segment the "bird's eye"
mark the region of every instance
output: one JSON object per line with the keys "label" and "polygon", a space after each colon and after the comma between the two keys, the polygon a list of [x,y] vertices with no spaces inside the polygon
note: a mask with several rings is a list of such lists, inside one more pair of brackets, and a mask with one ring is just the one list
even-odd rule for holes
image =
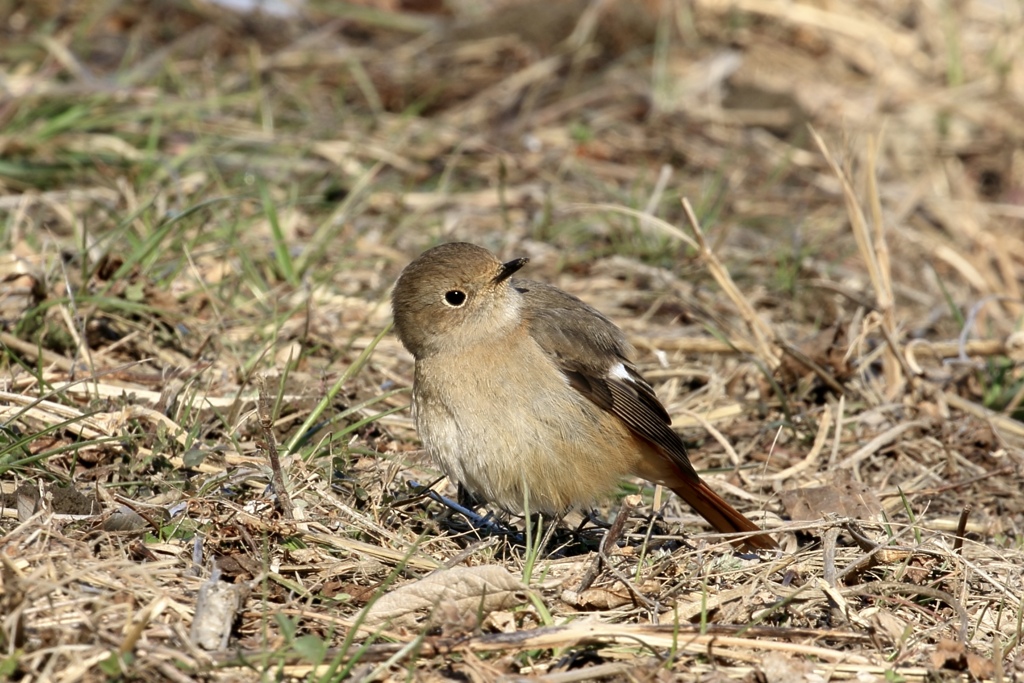
{"label": "bird's eye", "polygon": [[444,296],[445,302],[452,307],[461,307],[465,302],[467,297],[464,291],[458,290],[451,290],[446,292]]}

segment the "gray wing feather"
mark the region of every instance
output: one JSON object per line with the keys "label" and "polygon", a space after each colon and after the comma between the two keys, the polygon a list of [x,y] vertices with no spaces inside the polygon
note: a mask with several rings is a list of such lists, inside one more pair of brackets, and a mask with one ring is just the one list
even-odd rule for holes
{"label": "gray wing feather", "polygon": [[[633,362],[634,350],[618,327],[601,313],[570,294],[550,285],[514,278],[510,284],[529,301],[524,308],[532,337],[555,362],[572,387],[599,407],[619,417],[632,432],[654,444],[670,456],[685,475],[697,479],[681,439],[671,428],[671,419],[650,385],[638,372]],[[626,369],[628,377],[622,378],[609,374],[618,363]]]}

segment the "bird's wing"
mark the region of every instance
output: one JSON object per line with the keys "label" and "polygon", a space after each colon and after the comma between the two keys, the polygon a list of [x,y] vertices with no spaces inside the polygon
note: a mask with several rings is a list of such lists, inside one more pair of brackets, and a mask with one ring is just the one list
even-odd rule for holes
{"label": "bird's wing", "polygon": [[650,385],[640,374],[633,363],[633,349],[619,328],[602,314],[575,297],[555,287],[541,283],[515,279],[511,285],[528,300],[524,308],[532,337],[553,360],[573,388],[601,408],[620,418],[632,432],[655,445],[671,458],[685,476],[699,479],[689,460],[684,443],[671,427],[671,419]]}

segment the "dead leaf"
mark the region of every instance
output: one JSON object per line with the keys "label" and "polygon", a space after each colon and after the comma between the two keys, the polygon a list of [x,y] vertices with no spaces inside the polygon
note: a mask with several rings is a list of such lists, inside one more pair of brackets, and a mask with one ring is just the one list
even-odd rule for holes
{"label": "dead leaf", "polygon": [[991,661],[969,651],[962,643],[947,639],[943,639],[937,644],[936,649],[931,655],[932,668],[960,671],[967,670],[974,679],[989,679],[993,674],[993,665]]}
{"label": "dead leaf", "polygon": [[770,683],[789,683],[814,680],[813,675],[813,669],[810,663],[780,652],[771,652],[764,655],[760,661],[760,671],[764,675],[764,679]]}
{"label": "dead leaf", "polygon": [[190,630],[190,638],[193,643],[206,650],[219,651],[227,647],[235,620],[248,594],[247,584],[231,584],[221,581],[217,577],[213,577],[201,586],[197,600],[194,618]]}
{"label": "dead leaf", "polygon": [[485,626],[491,630],[502,633],[514,633],[517,629],[516,615],[512,612],[499,610],[491,613],[486,619]]}
{"label": "dead leaf", "polygon": [[632,602],[632,597],[627,588],[618,584],[611,588],[594,588],[588,589],[578,594],[575,606],[582,609],[599,610],[609,610]]}
{"label": "dead leaf", "polygon": [[[847,356],[849,342],[846,329],[840,323],[833,327],[825,329],[795,345],[794,350],[826,372],[841,385],[853,376],[853,368]],[[810,383],[815,376],[814,371],[799,357],[791,353],[783,356],[777,372],[780,380],[787,387],[801,382]]]}
{"label": "dead leaf", "polygon": [[890,643],[901,642],[907,635],[908,624],[888,610],[876,607],[872,607],[861,611],[859,616],[873,627],[876,632],[884,634]]}
{"label": "dead leaf", "polygon": [[414,626],[423,613],[441,613],[446,623],[453,623],[456,614],[473,619],[473,624],[479,624],[485,616],[494,611],[507,609],[524,603],[528,598],[528,587],[503,567],[496,565],[483,565],[474,567],[457,567],[435,572],[420,580],[402,586],[384,595],[369,607],[363,623],[370,628],[389,623],[392,627],[401,625]]}
{"label": "dead leaf", "polygon": [[881,503],[870,487],[853,479],[851,471],[841,468],[835,472],[831,483],[824,486],[785,490],[780,493],[780,498],[784,506],[794,521],[817,521],[827,514],[831,514],[863,520],[874,520],[881,512]]}

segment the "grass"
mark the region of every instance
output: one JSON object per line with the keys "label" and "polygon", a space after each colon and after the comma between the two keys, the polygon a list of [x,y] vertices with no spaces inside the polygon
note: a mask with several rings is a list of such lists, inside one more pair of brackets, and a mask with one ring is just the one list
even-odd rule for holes
{"label": "grass", "polygon": [[[236,15],[212,6],[141,2],[4,4],[0,6],[0,220],[0,677],[62,680],[488,679],[530,675],[556,680],[767,676],[923,680],[934,675],[998,681],[1013,677],[1024,635],[1021,374],[1019,341],[1024,250],[1018,169],[1020,17],[983,4],[796,4],[787,12],[756,0],[721,9],[711,2],[651,9],[642,3],[511,4],[449,19],[440,14],[314,3],[288,19]],[[507,257],[530,256],[529,277],[556,283],[608,313],[636,344],[642,365],[713,486],[751,516],[761,510],[786,549],[772,559],[737,556],[672,496],[630,480],[597,511],[612,520],[628,494],[644,496],[613,546],[598,551],[603,529],[553,533],[552,549],[539,547],[543,526],[512,519],[517,533],[481,530],[411,482],[454,495],[420,447],[408,409],[412,362],[389,330],[388,289],[403,266],[426,247],[451,239],[479,242]],[[247,589],[227,617],[228,649],[206,651],[188,634],[211,615],[194,608],[202,586]],[[367,627],[373,604],[401,589],[434,605]],[[431,593],[425,578],[441,576],[462,594]]]}

